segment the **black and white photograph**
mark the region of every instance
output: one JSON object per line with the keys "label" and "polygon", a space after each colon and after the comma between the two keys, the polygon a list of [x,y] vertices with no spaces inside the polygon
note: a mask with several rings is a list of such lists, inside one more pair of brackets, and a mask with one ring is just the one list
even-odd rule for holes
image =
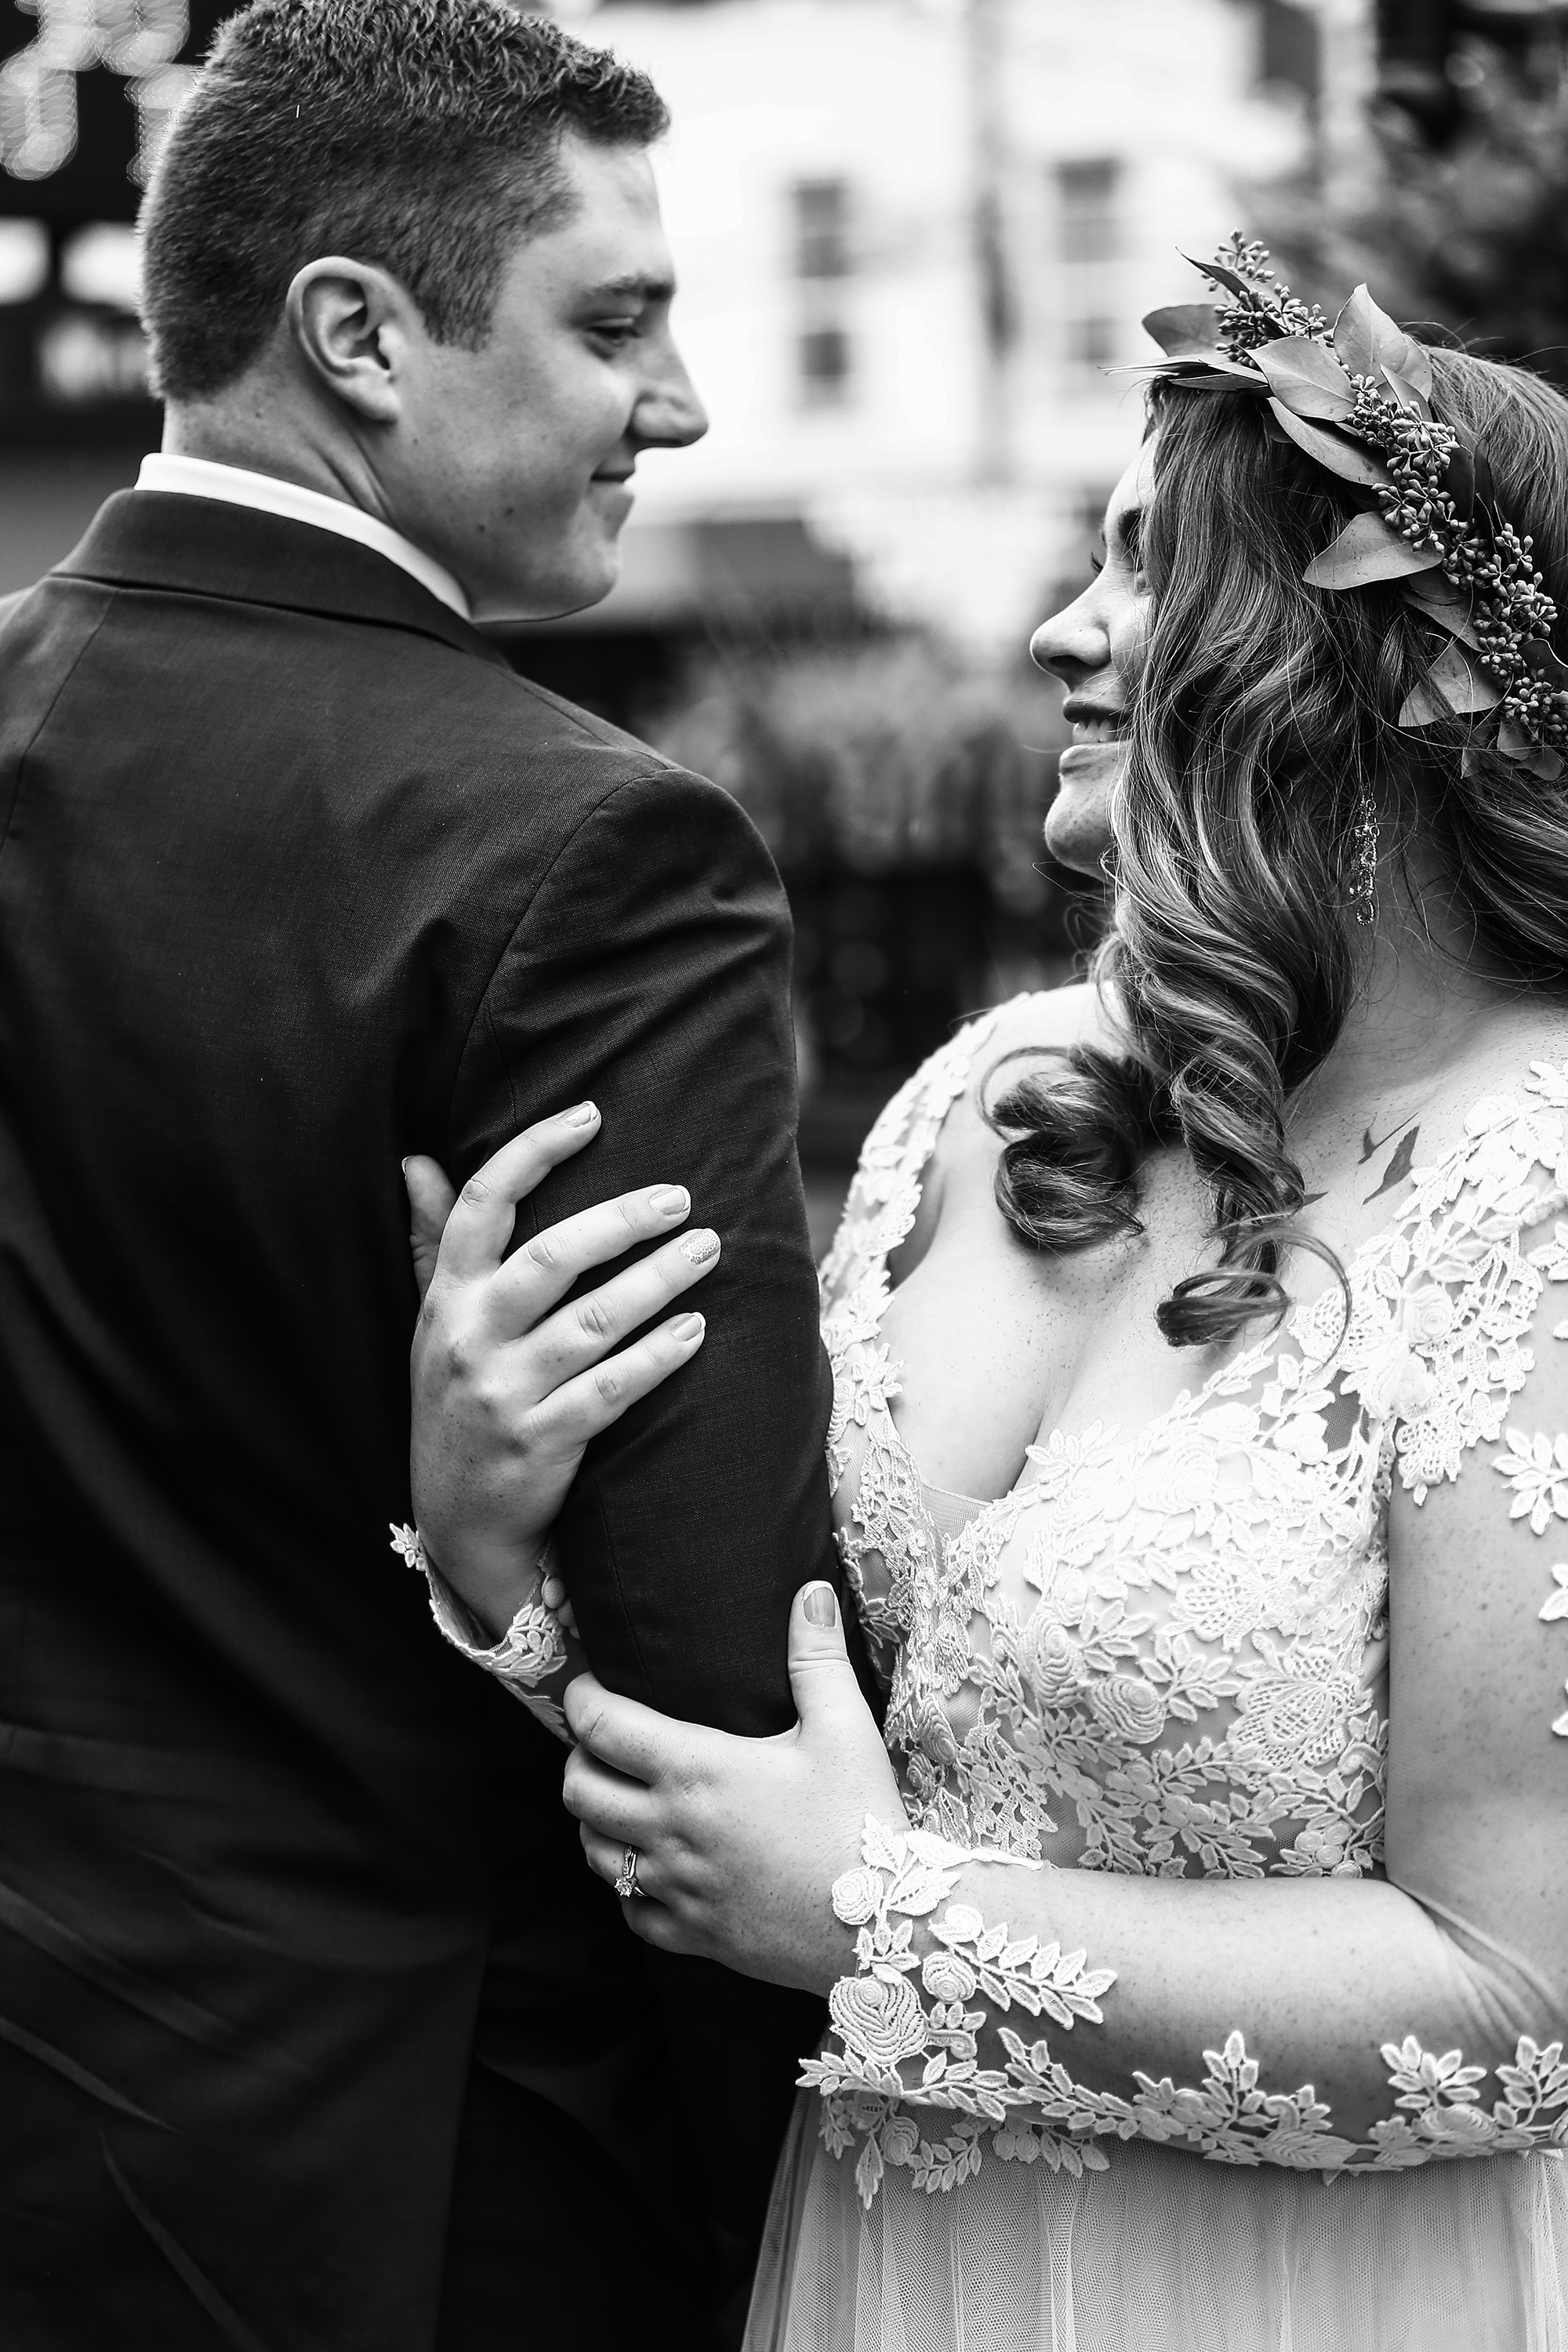
{"label": "black and white photograph", "polygon": [[0,0],[0,2352],[1568,2352],[1568,0]]}

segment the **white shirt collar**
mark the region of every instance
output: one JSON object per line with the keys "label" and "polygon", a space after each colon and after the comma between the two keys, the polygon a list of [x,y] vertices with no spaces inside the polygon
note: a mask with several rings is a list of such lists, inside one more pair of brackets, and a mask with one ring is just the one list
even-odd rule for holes
{"label": "white shirt collar", "polygon": [[447,569],[386,523],[342,500],[278,478],[188,456],[162,453],[143,457],[137,488],[216,499],[322,528],[364,545],[402,568],[463,620],[471,620],[470,606],[460,584]]}

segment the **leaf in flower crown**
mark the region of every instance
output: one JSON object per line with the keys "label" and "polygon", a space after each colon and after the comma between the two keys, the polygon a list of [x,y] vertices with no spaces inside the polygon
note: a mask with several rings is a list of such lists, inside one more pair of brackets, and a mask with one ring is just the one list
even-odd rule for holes
{"label": "leaf in flower crown", "polygon": [[1563,772],[1563,760],[1559,753],[1548,746],[1532,742],[1526,753],[1504,754],[1511,764],[1545,781],[1556,781]]}
{"label": "leaf in flower crown", "polygon": [[1147,313],[1141,323],[1168,357],[1222,357],[1218,311],[1213,304],[1189,304],[1165,307]]}
{"label": "leaf in flower crown", "polygon": [[1184,391],[1249,391],[1261,394],[1266,388],[1256,369],[1218,353],[1180,354],[1152,364],[1158,378],[1175,383]]}
{"label": "leaf in flower crown", "polygon": [[1182,257],[1211,281],[1224,287],[1234,296],[1250,305],[1255,299],[1255,290],[1237,273],[1216,259],[1207,262],[1200,262],[1183,253]]}
{"label": "leaf in flower crown", "polygon": [[1510,763],[1546,781],[1553,781],[1562,774],[1563,764],[1561,755],[1551,747],[1541,742],[1511,719],[1505,718],[1500,725],[1495,748]]}
{"label": "leaf in flower crown", "polygon": [[1404,410],[1426,419],[1430,419],[1432,412],[1428,398],[1416,391],[1407,375],[1384,365],[1382,371],[1384,380],[1394,394],[1397,404]]}
{"label": "leaf in flower crown", "polygon": [[1412,578],[1405,583],[1405,599],[1426,618],[1440,626],[1479,654],[1480,646],[1472,624],[1473,600],[1468,593],[1456,587],[1439,572],[1433,572]]}
{"label": "leaf in flower crown", "polygon": [[1329,547],[1310,562],[1302,576],[1305,583],[1321,589],[1341,591],[1432,570],[1442,562],[1440,550],[1415,550],[1386,522],[1381,513],[1373,511],[1356,515]]}
{"label": "leaf in flower crown", "polygon": [[1532,637],[1520,641],[1518,651],[1535,675],[1550,680],[1554,688],[1561,688],[1568,685],[1568,668],[1557,656],[1549,640],[1543,637]]}
{"label": "leaf in flower crown", "polygon": [[1442,482],[1442,488],[1453,501],[1462,520],[1468,523],[1473,517],[1476,500],[1476,462],[1473,451],[1459,446],[1450,454]]}
{"label": "leaf in flower crown", "polygon": [[1426,727],[1454,716],[1491,709],[1503,698],[1503,688],[1457,640],[1446,646],[1432,664],[1427,677],[1408,695],[1398,714],[1397,725],[1409,728]]}
{"label": "leaf in flower crown", "polygon": [[1348,376],[1334,353],[1310,337],[1288,337],[1257,350],[1253,364],[1267,378],[1271,393],[1298,415],[1341,424],[1353,414],[1355,394]]}
{"label": "leaf in flower crown", "polygon": [[1352,373],[1378,377],[1384,368],[1405,375],[1424,398],[1431,395],[1430,367],[1424,350],[1373,302],[1364,283],[1358,286],[1342,310],[1332,331],[1333,347],[1345,368]]}
{"label": "leaf in flower crown", "polygon": [[1366,446],[1345,439],[1339,433],[1295,415],[1277,398],[1269,398],[1268,410],[1290,439],[1317,462],[1340,478],[1366,487],[1381,487],[1391,480],[1386,468]]}

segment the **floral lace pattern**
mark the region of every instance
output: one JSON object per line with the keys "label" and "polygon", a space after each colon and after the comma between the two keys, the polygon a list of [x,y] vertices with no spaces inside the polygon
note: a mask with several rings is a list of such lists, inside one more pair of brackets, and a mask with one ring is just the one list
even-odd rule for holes
{"label": "floral lace pattern", "polygon": [[[1043,2037],[1028,2044],[1011,2026],[1000,2029],[1006,2067],[982,2067],[977,2038],[987,2014],[970,2000],[1049,2016],[1061,2027],[1104,2021],[1099,1998],[1115,1982],[1113,1970],[1088,1969],[1085,1955],[988,1926],[973,1906],[953,1903],[930,1926],[931,1948],[914,1950],[915,1925],[954,1892],[959,1871],[971,1861],[995,1860],[919,1831],[894,1832],[867,1817],[861,1868],[843,1874],[832,1889],[836,1916],[857,1929],[857,1973],[834,1986],[829,2011],[840,2046],[805,2062],[800,2082],[823,2095],[823,2141],[839,2158],[858,2145],[855,2184],[868,2210],[889,2167],[906,2168],[927,2193],[954,2189],[981,2170],[987,2133],[994,2156],[1078,2174],[1108,2167],[1100,2138],[1179,2142],[1214,2162],[1341,2173],[1406,2169],[1430,2161],[1532,2151],[1560,2156],[1568,2137],[1568,2071],[1560,2040],[1543,2048],[1521,2036],[1512,2063],[1496,2069],[1502,2095],[1484,2109],[1479,2087],[1487,2069],[1465,2064],[1458,2050],[1434,2056],[1413,2037],[1382,2045],[1395,2108],[1360,2143],[1333,2133],[1330,2110],[1309,2084],[1288,2095],[1264,2091],[1239,2032],[1204,2056],[1208,2072],[1195,2088],[1135,2072],[1132,2097],[1093,2091],[1076,2082]],[[940,2139],[924,2136],[910,2107],[945,2110],[959,2118]],[[924,2007],[910,1980],[916,1972],[931,2005]]]}
{"label": "floral lace pattern", "polygon": [[[872,1129],[821,1284],[837,1396],[828,1454],[846,1575],[890,1692],[885,1727],[912,1827],[955,1851],[1037,1862],[1050,1838],[1079,1867],[1158,1875],[1362,1875],[1380,1868],[1386,1749],[1387,1505],[1395,1475],[1418,1505],[1479,1443],[1501,1441],[1509,1405],[1534,1365],[1528,1338],[1545,1280],[1568,1280],[1568,1223],[1532,1254],[1528,1236],[1568,1203],[1568,1069],[1536,1062],[1520,1088],[1477,1103],[1453,1151],[1413,1174],[1388,1223],[1347,1264],[1349,1298],[1331,1286],[1129,1438],[1100,1423],[1032,1445],[1022,1482],[944,1538],[891,1414],[900,1376],[879,1333],[889,1293],[887,1258],[911,1230],[935,1138],[999,1020],[993,1013],[933,1055]],[[1363,2148],[1337,2139],[1311,2093],[1268,2095],[1234,2035],[1197,2091],[1143,2082],[1128,2103],[1075,2086],[1040,2043],[1011,2052],[1006,2122],[969,2111],[942,2143],[914,2136],[892,2090],[824,2080],[828,2145],[841,2145],[868,2098],[894,2102],[875,2124],[932,2187],[969,2177],[988,2122],[1001,2155],[1081,2165],[1089,2137],[1187,2132],[1220,2160],[1299,2162],[1331,2171],[1541,2142],[1541,2116],[1568,2095],[1559,2057],[1524,2043],[1498,2105],[1482,2118],[1472,2069],[1393,2042],[1384,2048],[1402,2111]],[[1568,1442],[1510,1436],[1499,1463],[1538,1532],[1568,1517]],[[1562,1569],[1541,1618],[1568,1618],[1568,1568]]]}

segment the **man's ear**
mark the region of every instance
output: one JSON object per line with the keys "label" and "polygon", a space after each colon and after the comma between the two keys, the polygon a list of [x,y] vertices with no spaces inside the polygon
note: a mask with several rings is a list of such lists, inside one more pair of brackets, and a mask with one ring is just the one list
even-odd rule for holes
{"label": "man's ear", "polygon": [[395,424],[402,412],[402,379],[411,341],[419,329],[418,314],[404,289],[384,269],[341,257],[328,257],[311,261],[297,273],[287,292],[285,316],[294,346],[318,383],[367,421],[378,425]]}

